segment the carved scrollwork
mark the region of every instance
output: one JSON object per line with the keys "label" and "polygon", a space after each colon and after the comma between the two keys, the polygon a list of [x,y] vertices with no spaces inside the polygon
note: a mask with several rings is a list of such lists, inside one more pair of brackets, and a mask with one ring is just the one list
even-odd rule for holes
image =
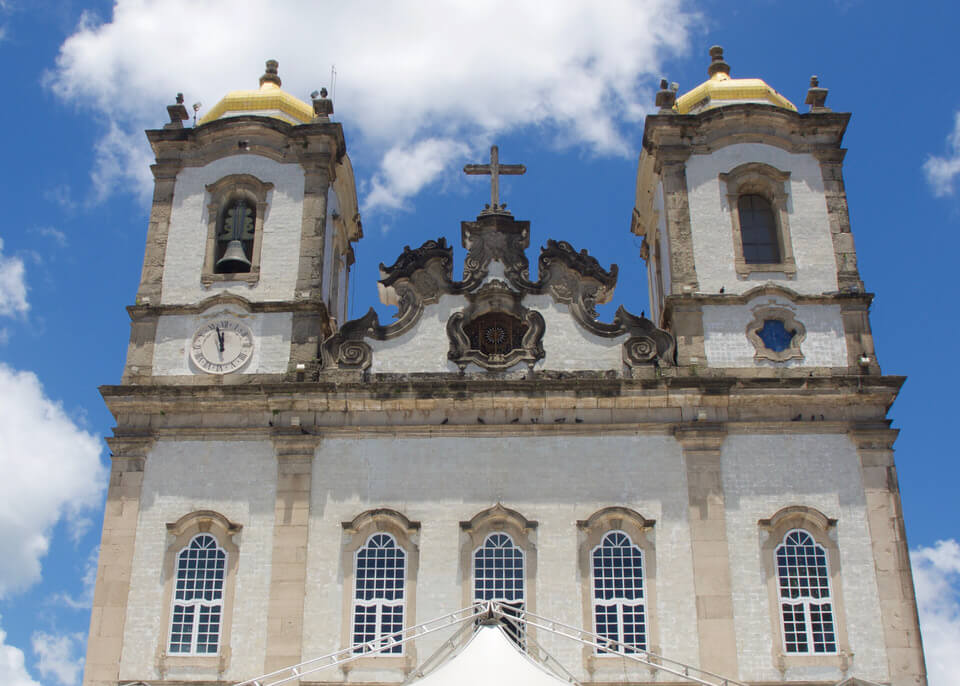
{"label": "carved scrollwork", "polygon": [[[530,281],[526,250],[529,245],[529,222],[515,220],[508,214],[489,214],[461,224],[463,245],[467,250],[462,281],[452,281],[452,249],[443,238],[427,241],[415,250],[407,247],[391,266],[380,265],[381,275],[379,286],[383,302],[398,307],[395,322],[382,326],[372,308],[364,317],[346,323],[320,346],[324,368],[365,369],[371,365],[371,348],[363,339],[386,340],[407,332],[419,321],[426,305],[438,302],[444,294],[464,295],[471,304],[462,312],[453,314],[446,325],[450,344],[448,358],[464,369],[470,362],[489,370],[504,370],[522,361],[531,365],[545,356],[542,342],[545,325],[542,315],[520,304],[526,295],[547,294],[556,302],[567,306],[574,320],[589,333],[604,338],[625,338],[622,356],[625,365],[673,365],[675,354],[674,338],[644,317],[636,317],[620,307],[611,323],[599,321],[596,306],[610,301],[617,281],[617,265],[606,269],[585,250],[577,251],[569,242],[550,240],[540,251],[537,282]],[[501,263],[505,281],[491,278],[491,263]],[[498,340],[481,340],[481,334],[492,336]]]}
{"label": "carved scrollwork", "polygon": [[447,331],[450,341],[448,356],[463,371],[471,362],[487,370],[505,370],[519,363],[531,365],[544,356],[542,341],[546,323],[539,312],[522,307],[520,303],[520,294],[510,290],[504,282],[494,281],[486,285],[476,294],[467,296],[470,300],[470,306],[463,311],[454,313],[448,320]]}

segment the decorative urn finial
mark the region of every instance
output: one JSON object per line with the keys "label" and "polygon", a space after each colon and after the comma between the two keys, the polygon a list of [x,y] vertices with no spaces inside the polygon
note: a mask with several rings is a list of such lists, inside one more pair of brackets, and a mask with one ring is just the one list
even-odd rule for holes
{"label": "decorative urn finial", "polygon": [[708,75],[712,78],[717,74],[724,74],[729,76],[730,70],[730,65],[723,60],[723,47],[716,45],[710,48],[709,53],[711,57],[711,62],[708,68]]}
{"label": "decorative urn finial", "polygon": [[261,87],[266,83],[272,83],[279,87],[282,85],[281,79],[278,75],[278,61],[271,59],[266,61],[266,69],[264,74],[260,77],[259,82]]}

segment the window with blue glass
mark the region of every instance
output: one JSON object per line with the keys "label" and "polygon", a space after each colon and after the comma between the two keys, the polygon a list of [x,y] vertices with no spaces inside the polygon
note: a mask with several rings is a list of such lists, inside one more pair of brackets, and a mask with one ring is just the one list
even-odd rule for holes
{"label": "window with blue glass", "polygon": [[788,330],[784,322],[778,319],[766,319],[762,327],[757,331],[757,335],[768,349],[777,352],[781,352],[785,350],[790,346],[795,334],[795,331]]}
{"label": "window with blue glass", "polygon": [[834,619],[834,609],[830,585],[827,553],[823,546],[817,544],[809,533],[801,529],[795,529],[787,533],[775,552],[784,647],[787,654],[828,654],[837,652],[837,640]]}
{"label": "window with blue glass", "polygon": [[[524,576],[525,572],[524,553],[507,533],[497,532],[488,535],[483,544],[473,553],[474,601],[498,601],[507,613],[525,610]],[[524,629],[519,617],[515,622],[511,621],[505,622],[505,628],[512,639],[522,646],[524,645]]]}
{"label": "window with blue glass", "polygon": [[606,535],[598,546],[592,551],[593,610],[596,633],[603,638],[618,643],[627,653],[646,649],[647,639],[645,604],[643,552],[625,532],[613,531]]}
{"label": "window with blue glass", "polygon": [[169,654],[194,655],[205,655],[216,654],[219,649],[224,598],[224,586],[226,570],[226,553],[211,534],[201,534],[194,537],[190,542],[177,556],[176,575],[169,646]]}
{"label": "window with blue glass", "polygon": [[406,572],[406,554],[391,534],[378,533],[371,536],[366,544],[356,552],[356,565],[352,640],[357,652],[364,652],[362,645],[374,641],[385,647],[379,654],[399,654],[403,652],[402,644],[389,645],[401,638],[404,626],[404,591]]}

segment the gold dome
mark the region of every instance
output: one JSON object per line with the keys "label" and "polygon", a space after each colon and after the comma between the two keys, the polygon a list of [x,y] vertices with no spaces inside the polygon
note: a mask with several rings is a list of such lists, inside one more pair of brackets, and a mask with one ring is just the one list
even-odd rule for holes
{"label": "gold dome", "polygon": [[680,114],[696,113],[722,106],[743,103],[759,103],[772,105],[797,112],[796,106],[763,81],[755,78],[741,79],[732,79],[729,74],[730,68],[723,60],[723,49],[717,45],[710,49],[712,61],[708,69],[709,79],[677,99],[673,110]]}
{"label": "gold dome", "polygon": [[198,126],[226,117],[246,115],[256,115],[272,117],[295,125],[310,123],[314,117],[313,107],[280,89],[281,81],[277,73],[278,63],[274,60],[267,60],[266,71],[260,78],[260,88],[256,90],[239,90],[230,92],[215,105],[198,121]]}

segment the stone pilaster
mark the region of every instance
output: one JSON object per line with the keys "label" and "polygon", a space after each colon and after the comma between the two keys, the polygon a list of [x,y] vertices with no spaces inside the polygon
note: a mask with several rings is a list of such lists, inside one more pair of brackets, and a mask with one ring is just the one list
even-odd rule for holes
{"label": "stone pilaster", "polygon": [[118,681],[132,565],[145,461],[148,453],[154,442],[153,437],[114,437],[106,439],[112,451],[112,464],[105,511],[95,590],[92,606],[83,686],[115,686]]}
{"label": "stone pilaster", "polygon": [[838,147],[818,151],[814,154],[819,158],[830,227],[835,251],[838,285],[841,291],[863,292],[864,287],[860,277],[853,237],[851,230],[846,192],[842,172],[842,164],[846,151]]}
{"label": "stone pilaster", "polygon": [[671,286],[671,294],[694,293],[699,287],[695,267],[688,193],[685,170],[686,166],[686,156],[682,159],[670,159],[662,162],[661,171],[661,181],[663,186],[665,218],[669,243]]}
{"label": "stone pilaster", "polygon": [[682,446],[686,464],[689,501],[689,520],[700,655],[700,668],[733,679],[738,678],[737,646],[735,636],[729,551],[726,533],[725,502],[721,470],[721,447],[727,431],[720,425],[707,425],[703,427],[686,427],[676,429],[675,436]]}
{"label": "stone pilaster", "polygon": [[308,155],[302,162],[305,174],[299,264],[295,295],[296,300],[307,300],[317,305],[319,311],[295,313],[291,343],[290,363],[293,369],[297,363],[308,364],[318,358],[319,346],[329,329],[329,315],[324,304],[324,296],[322,292],[328,194],[330,187],[329,154],[317,154]]}
{"label": "stone pilaster", "polygon": [[898,482],[893,457],[893,445],[899,431],[885,428],[855,428],[850,433],[859,454],[876,574],[891,686],[926,686],[927,682],[912,573],[901,505]]}
{"label": "stone pilaster", "polygon": [[137,303],[160,305],[165,257],[176,178],[182,166],[179,160],[159,161],[151,167],[155,180],[153,199],[147,233],[145,253],[140,284],[137,294]]}
{"label": "stone pilaster", "polygon": [[278,434],[273,438],[277,459],[277,483],[269,605],[268,605],[265,671],[271,671],[296,664],[301,661],[303,630],[303,609],[305,594],[309,512],[313,457],[319,438],[303,434],[297,426],[290,433]]}

